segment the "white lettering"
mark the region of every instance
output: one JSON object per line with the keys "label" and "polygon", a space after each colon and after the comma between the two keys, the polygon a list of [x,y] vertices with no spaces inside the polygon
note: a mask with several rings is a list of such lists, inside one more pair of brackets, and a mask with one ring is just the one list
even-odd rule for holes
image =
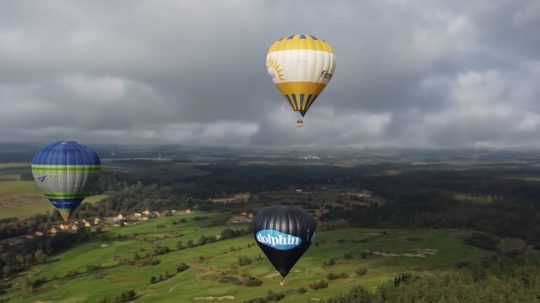
{"label": "white lettering", "polygon": [[257,233],[256,236],[257,241],[263,244],[276,248],[280,249],[281,248],[285,250],[287,246],[292,246],[291,248],[300,245],[301,241],[300,238],[294,236],[273,231],[268,231],[264,230]]}

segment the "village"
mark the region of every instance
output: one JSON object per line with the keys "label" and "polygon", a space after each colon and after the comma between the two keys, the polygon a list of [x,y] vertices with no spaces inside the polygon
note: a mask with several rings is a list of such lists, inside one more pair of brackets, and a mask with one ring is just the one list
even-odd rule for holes
{"label": "village", "polygon": [[[120,213],[118,215],[111,217],[96,217],[93,219],[86,220],[88,219],[74,220],[74,222],[57,224],[46,231],[36,231],[33,236],[37,237],[46,236],[53,236],[61,232],[70,232],[75,233],[82,229],[88,229],[92,231],[98,231],[110,228],[122,227],[136,224],[164,216],[172,216],[178,214],[192,214],[192,209],[178,210],[152,211],[147,209],[141,212],[135,212],[130,214]],[[26,237],[30,238],[32,237],[27,235]]]}
{"label": "village", "polygon": [[[384,204],[383,200],[375,196],[370,191],[350,192],[342,192],[321,195],[321,192],[313,191],[309,191],[299,188],[295,188],[290,190],[275,192],[265,192],[254,195],[248,192],[238,193],[228,197],[210,198],[208,201],[215,204],[246,204],[250,201],[271,200],[277,197],[294,200],[300,203],[315,204],[319,206],[308,210],[314,215],[317,221],[331,210],[328,206],[350,209],[357,206],[366,207],[373,204],[380,205]],[[57,223],[44,230],[38,230],[33,233],[10,238],[0,241],[0,249],[4,247],[15,247],[37,238],[53,237],[61,233],[77,233],[83,230],[94,232],[105,231],[114,228],[120,228],[143,223],[156,218],[185,215],[193,214],[194,210],[190,208],[185,209],[173,209],[160,211],[147,209],[139,212],[125,213],[118,213],[117,215],[109,217],[100,217],[77,219],[70,222]],[[249,211],[239,211],[238,213],[232,214],[228,221],[229,224],[250,224],[254,217],[254,213]],[[317,196],[324,196],[324,200],[311,199]]]}
{"label": "village", "polygon": [[[15,247],[23,244],[28,241],[38,238],[53,237],[61,233],[77,233],[83,230],[94,232],[105,231],[109,229],[130,226],[143,223],[153,219],[164,217],[187,215],[193,214],[195,210],[189,209],[175,210],[153,211],[147,209],[141,212],[125,213],[119,213],[118,215],[110,217],[95,217],[92,219],[83,219],[73,220],[72,222],[55,224],[46,230],[39,230],[29,234],[10,238],[0,241],[0,250],[4,247]],[[248,212],[242,212],[232,216],[229,220],[229,224],[250,224],[255,214]]]}

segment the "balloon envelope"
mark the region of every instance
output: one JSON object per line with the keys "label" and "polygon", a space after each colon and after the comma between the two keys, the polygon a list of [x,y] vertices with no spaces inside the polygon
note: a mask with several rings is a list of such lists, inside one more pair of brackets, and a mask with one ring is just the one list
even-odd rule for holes
{"label": "balloon envelope", "polygon": [[310,246],[316,227],[316,223],[312,216],[299,208],[282,206],[275,206],[260,210],[257,214],[254,220],[254,236],[257,243],[260,248],[283,278],[285,277],[300,258]]}
{"label": "balloon envelope", "polygon": [[73,213],[79,206],[84,198],[89,195],[85,191],[85,187],[93,174],[100,170],[101,163],[97,154],[89,148],[76,142],[70,141],[61,141],[50,144],[35,155],[32,161],[32,174],[38,186],[58,211],[64,220],[68,221]]}
{"label": "balloon envelope", "polygon": [[335,56],[330,44],[311,35],[299,34],[294,34],[274,42],[268,51],[266,59],[266,65],[268,73],[272,76],[273,81],[277,88],[288,102],[294,112],[299,112],[303,117],[324,89],[331,79],[335,70]]}

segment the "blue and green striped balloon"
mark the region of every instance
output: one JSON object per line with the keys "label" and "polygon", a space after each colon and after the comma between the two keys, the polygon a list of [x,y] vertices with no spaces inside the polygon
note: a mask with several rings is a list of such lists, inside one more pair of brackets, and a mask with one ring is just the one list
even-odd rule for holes
{"label": "blue and green striped balloon", "polygon": [[32,174],[39,188],[43,191],[54,207],[58,210],[64,221],[69,221],[73,213],[80,205],[84,198],[89,195],[85,192],[85,187],[95,174],[101,167],[101,162],[96,152],[85,146],[73,141],[60,141],[48,145],[42,150],[35,155],[32,161]]}

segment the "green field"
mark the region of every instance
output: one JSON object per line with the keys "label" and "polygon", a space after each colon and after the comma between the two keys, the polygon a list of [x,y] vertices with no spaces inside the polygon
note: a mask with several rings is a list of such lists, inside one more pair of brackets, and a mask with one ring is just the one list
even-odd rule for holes
{"label": "green field", "polygon": [[0,219],[10,217],[26,217],[52,210],[53,208],[42,195],[33,181],[24,181],[20,179],[20,174],[31,169],[29,163],[0,163]]}
{"label": "green field", "polygon": [[28,174],[31,172],[31,168],[30,163],[0,163],[0,181],[19,180],[21,179],[21,175],[24,174]]}
{"label": "green field", "polygon": [[0,163],[0,169],[4,169],[19,168],[25,168],[29,169],[31,165],[29,164],[31,163],[19,163],[13,162],[15,163]]}
{"label": "green field", "polygon": [[[44,213],[48,211],[53,212],[54,208],[38,189],[34,181],[3,181],[0,178],[0,219],[11,217],[15,217],[22,218]],[[96,195],[85,199],[85,202],[94,203],[100,201],[106,197],[106,195]]]}
{"label": "green field", "polygon": [[[136,302],[238,302],[266,295],[269,290],[286,293],[286,297],[279,302],[312,302],[330,297],[361,284],[371,290],[404,271],[429,272],[451,270],[457,262],[477,259],[488,252],[463,244],[463,239],[469,232],[459,230],[341,229],[317,233],[314,244],[289,274],[284,287],[279,286],[280,278],[265,258],[257,258],[262,254],[250,236],[224,240],[192,248],[176,250],[176,244],[180,239],[184,244],[191,240],[196,241],[202,236],[217,236],[224,227],[206,227],[213,214],[193,214],[161,218],[137,225],[109,230],[98,240],[79,246],[60,255],[50,258],[46,264],[34,267],[13,282],[15,290],[7,294],[11,302],[95,302],[106,296],[115,296],[126,290],[135,289],[139,297]],[[128,264],[127,260],[133,260],[136,253],[144,256],[156,245],[169,247],[174,251],[155,257],[161,261],[156,265]],[[330,273],[348,273],[348,278],[329,281],[328,289],[312,290],[307,286],[311,283],[325,278]],[[162,282],[151,284],[150,277],[175,272],[176,266],[183,262],[190,265],[190,269]],[[233,284],[242,279],[242,273],[254,276],[263,281],[262,286],[251,287]],[[24,280],[29,277],[33,279],[46,278],[46,282],[32,293],[23,289]],[[238,256],[246,256],[254,260],[250,265],[238,266]],[[367,274],[361,276],[356,273],[359,268],[367,268]],[[323,266],[324,262],[334,258],[335,265]],[[209,217],[204,220],[193,220],[197,215]],[[186,222],[174,225],[181,218],[187,218]],[[298,288],[308,289],[306,293],[299,293]]]}
{"label": "green field", "polygon": [[[32,216],[37,214],[41,214],[54,211],[54,208],[43,195],[36,186],[35,182],[31,180],[27,181],[21,180],[20,174],[30,170],[30,163],[0,163],[0,219],[11,217],[23,218]],[[84,202],[95,203],[101,201],[107,195],[99,195],[95,196],[89,197]]]}
{"label": "green field", "polygon": [[10,217],[27,217],[48,211],[52,211],[54,209],[38,189],[33,181],[0,181],[0,219]]}

